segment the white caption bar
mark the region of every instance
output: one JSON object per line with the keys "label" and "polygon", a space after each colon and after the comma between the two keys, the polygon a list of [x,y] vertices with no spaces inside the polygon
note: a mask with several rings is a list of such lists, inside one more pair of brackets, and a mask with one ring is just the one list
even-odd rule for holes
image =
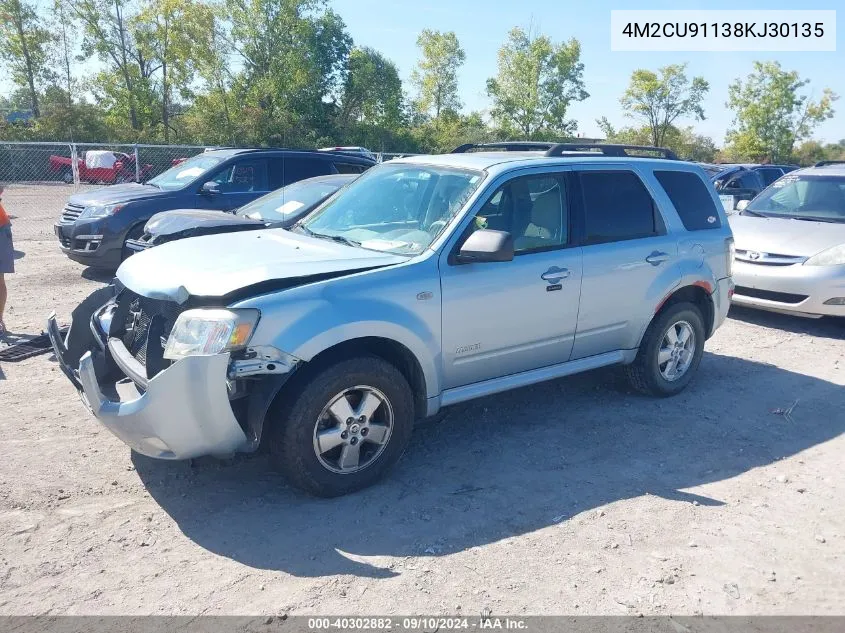
{"label": "white caption bar", "polygon": [[611,51],[752,51],[769,52],[792,51],[836,51],[836,10],[612,10],[611,15]]}

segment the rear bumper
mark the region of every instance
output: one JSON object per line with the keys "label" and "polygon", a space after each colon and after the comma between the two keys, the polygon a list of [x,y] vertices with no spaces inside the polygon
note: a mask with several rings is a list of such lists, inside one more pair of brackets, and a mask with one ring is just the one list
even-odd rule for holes
{"label": "rear bumper", "polygon": [[714,311],[714,317],[712,329],[709,335],[712,335],[726,320],[735,286],[734,280],[730,277],[718,280],[717,285],[717,289],[712,295]]}
{"label": "rear bumper", "polygon": [[61,339],[55,317],[51,314],[47,327],[55,354],[63,371],[81,392],[83,400],[100,423],[135,451],[151,457],[165,459],[184,459],[207,455],[224,455],[241,450],[251,450],[251,445],[233,413],[228,396],[227,385],[228,354],[189,357],[178,361],[149,380],[144,391],[126,377],[112,385],[98,376],[98,369],[104,363],[96,363],[91,351],[84,352],[76,369],[67,362],[67,344]]}
{"label": "rear bumper", "polygon": [[845,298],[845,266],[809,266],[798,264],[786,266],[768,266],[734,261],[734,278],[737,288],[733,298],[733,304],[804,316],[838,316],[845,317],[845,306],[826,303],[837,298]]}

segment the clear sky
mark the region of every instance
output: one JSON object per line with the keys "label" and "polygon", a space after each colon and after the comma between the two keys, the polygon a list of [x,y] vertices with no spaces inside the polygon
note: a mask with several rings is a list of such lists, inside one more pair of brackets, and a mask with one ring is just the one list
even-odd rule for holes
{"label": "clear sky", "polygon": [[[710,82],[711,90],[704,104],[707,120],[695,123],[695,128],[721,144],[733,117],[725,106],[730,81],[749,74],[754,60],[777,60],[788,70],[797,70],[802,78],[811,79],[805,90],[817,97],[826,86],[841,96],[835,107],[837,114],[817,129],[815,138],[831,142],[845,138],[845,1],[814,0],[809,3],[779,0],[636,1],[630,2],[599,0],[511,0],[498,2],[478,0],[331,0],[331,5],[344,19],[356,44],[376,48],[398,65],[403,80],[407,82],[419,55],[414,41],[423,28],[455,31],[466,53],[466,62],[459,75],[462,98],[467,110],[486,110],[490,103],[484,91],[487,78],[495,75],[497,50],[512,27],[533,25],[557,42],[574,36],[581,41],[585,83],[590,98],[571,107],[571,116],[579,122],[579,134],[586,136],[599,136],[595,119],[605,115],[616,126],[628,125],[632,121],[624,117],[618,102],[634,68],[656,69],[666,64],[689,62],[689,75],[700,75]],[[722,53],[610,52],[610,13],[612,9],[837,9],[837,52]]]}

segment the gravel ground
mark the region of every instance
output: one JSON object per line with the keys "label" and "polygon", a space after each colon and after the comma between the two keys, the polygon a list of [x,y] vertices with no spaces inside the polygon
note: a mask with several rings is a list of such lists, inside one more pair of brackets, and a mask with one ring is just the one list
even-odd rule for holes
{"label": "gravel ground", "polygon": [[[341,614],[480,613],[487,608],[495,614],[845,614],[845,478],[841,477],[845,442],[845,326],[835,321],[814,321],[737,310],[708,344],[698,375],[686,392],[669,400],[655,400],[631,394],[616,370],[604,370],[495,396],[452,409],[442,421],[418,428],[408,453],[384,484],[336,501],[304,497],[269,470],[265,456],[180,463],[157,462],[136,455],[95,423],[49,354],[0,368],[0,614]],[[31,230],[17,242],[19,273],[10,278],[9,328],[16,334],[37,334],[51,308],[66,320],[75,304],[105,280],[65,259],[48,236],[56,210],[18,219]],[[780,413],[796,402],[790,417]]]}

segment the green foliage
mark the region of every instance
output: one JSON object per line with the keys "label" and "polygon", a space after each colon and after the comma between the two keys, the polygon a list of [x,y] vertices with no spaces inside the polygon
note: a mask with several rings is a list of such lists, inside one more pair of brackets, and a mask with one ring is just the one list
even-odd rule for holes
{"label": "green foliage", "polygon": [[5,65],[14,84],[27,92],[28,108],[36,118],[40,116],[39,93],[45,83],[53,79],[49,64],[49,49],[55,38],[37,12],[34,4],[29,4],[22,0],[0,0],[0,57],[0,61]]}
{"label": "green foliage", "polygon": [[518,27],[511,30],[507,41],[500,49],[498,55],[498,75],[487,82],[487,92],[493,100],[492,117],[505,135],[518,134],[520,138],[535,139],[541,132],[559,135],[571,135],[577,128],[577,123],[566,118],[568,107],[574,101],[582,101],[589,96],[584,87],[583,78],[583,64],[580,60],[581,44],[574,38],[556,45],[546,36],[537,36]]}
{"label": "green foliage", "polygon": [[364,123],[378,125],[391,129],[396,128],[403,120],[403,102],[402,85],[397,68],[392,62],[376,51],[370,48],[356,48],[351,51],[347,61],[346,75],[343,85],[338,122],[340,130],[346,130],[354,123]]}
{"label": "green foliage", "polygon": [[796,147],[793,153],[793,159],[801,165],[808,166],[824,160],[845,160],[845,138],[836,143],[824,144],[814,140],[809,140],[802,143]]}
{"label": "green foliage", "polygon": [[633,72],[627,89],[620,100],[626,115],[643,121],[650,134],[649,143],[658,146],[664,145],[676,119],[685,116],[691,116],[697,120],[705,120],[702,102],[709,89],[709,84],[701,77],[694,77],[691,82],[686,74],[686,64],[674,64],[659,68],[659,74],[649,70],[640,69]]}
{"label": "green foliage", "polygon": [[460,111],[462,104],[459,98],[457,72],[465,60],[465,54],[454,32],[443,33],[424,28],[417,40],[417,46],[421,49],[422,56],[410,78],[418,91],[416,107],[421,114],[432,114],[437,120],[445,110]]}
{"label": "green foliage", "polygon": [[729,152],[740,159],[776,163],[790,160],[795,143],[807,139],[818,124],[834,115],[832,103],[839,97],[826,88],[817,102],[799,92],[810,81],[801,79],[796,71],[784,71],[778,62],[754,62],[754,72],[743,81],[738,79],[730,85],[727,106],[735,112],[734,127],[728,132]]}
{"label": "green foliage", "polygon": [[[713,140],[709,137],[696,134],[692,127],[679,128],[670,125],[665,131],[661,146],[671,149],[683,160],[709,163],[714,161],[718,151]],[[605,117],[596,122],[605,135],[607,142],[634,145],[653,145],[652,128],[647,125],[639,127],[627,127],[616,130]]]}

